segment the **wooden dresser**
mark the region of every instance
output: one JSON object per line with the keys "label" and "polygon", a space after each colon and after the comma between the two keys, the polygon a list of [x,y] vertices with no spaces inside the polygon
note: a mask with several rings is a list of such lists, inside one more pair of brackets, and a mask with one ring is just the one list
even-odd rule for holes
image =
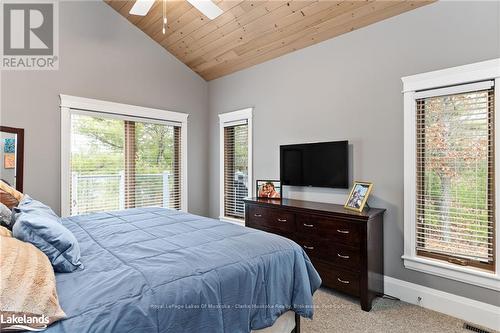
{"label": "wooden dresser", "polygon": [[245,222],[246,226],[281,235],[297,242],[307,253],[320,275],[325,286],[360,298],[361,308],[366,311],[370,311],[373,298],[384,293],[383,274],[383,215],[386,209],[366,208],[360,213],[346,209],[341,205],[305,201],[289,199],[267,199],[245,198]]}

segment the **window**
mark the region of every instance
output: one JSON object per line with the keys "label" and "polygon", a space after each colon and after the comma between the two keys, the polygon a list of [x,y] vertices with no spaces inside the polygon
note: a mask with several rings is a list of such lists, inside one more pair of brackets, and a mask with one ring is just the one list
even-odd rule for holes
{"label": "window", "polygon": [[76,215],[102,211],[119,210],[129,208],[154,206],[178,209],[185,209],[184,190],[184,164],[183,139],[184,123],[152,118],[158,115],[168,119],[168,113],[154,113],[148,118],[130,115],[134,113],[133,109],[123,110],[123,114],[112,113],[114,109],[121,109],[120,105],[110,103],[113,107],[105,104],[104,108],[108,107],[107,112],[89,111],[88,105],[83,105],[85,109],[73,107],[63,109],[63,137],[67,136],[63,151],[63,195],[63,211],[68,215]]}
{"label": "window", "polygon": [[[417,255],[425,256],[463,265],[468,265],[489,270],[494,270],[493,244],[494,214],[494,158],[493,154],[494,124],[494,111],[493,104],[494,90],[486,81],[483,89],[477,91],[478,87],[468,87],[473,90],[461,93],[433,96],[416,99],[417,124],[417,178],[416,211]],[[426,91],[426,95],[433,92]]]}
{"label": "window", "polygon": [[498,92],[498,61],[487,62],[403,78],[405,99],[405,251],[404,258],[406,267],[498,290],[500,286],[497,270],[496,227],[497,208],[495,190],[496,186],[495,172],[495,126],[496,96]]}
{"label": "window", "polygon": [[243,198],[250,196],[252,192],[251,157],[251,109],[244,109],[246,110],[237,111],[220,115],[221,155],[221,190],[220,217],[224,219],[240,221],[244,219],[244,205]]}

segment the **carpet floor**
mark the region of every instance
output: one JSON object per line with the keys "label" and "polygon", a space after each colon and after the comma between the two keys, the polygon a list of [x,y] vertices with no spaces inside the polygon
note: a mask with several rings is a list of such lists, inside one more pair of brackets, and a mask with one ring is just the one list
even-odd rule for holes
{"label": "carpet floor", "polygon": [[436,333],[451,332],[470,333],[472,332],[463,328],[464,321],[459,319],[417,306],[400,301],[383,298],[377,298],[370,312],[362,311],[357,299],[348,297],[327,289],[320,289],[315,293],[314,298],[315,311],[313,320],[301,318],[301,331],[305,333],[364,332],[402,333],[403,332]]}

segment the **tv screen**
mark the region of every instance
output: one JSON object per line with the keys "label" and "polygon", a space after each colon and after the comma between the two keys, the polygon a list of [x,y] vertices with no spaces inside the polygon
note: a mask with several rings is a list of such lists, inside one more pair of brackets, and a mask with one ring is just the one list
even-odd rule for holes
{"label": "tv screen", "polygon": [[348,188],[348,141],[337,141],[335,142],[330,142],[303,144],[285,145],[280,146],[280,179],[283,185],[321,187],[340,188]]}

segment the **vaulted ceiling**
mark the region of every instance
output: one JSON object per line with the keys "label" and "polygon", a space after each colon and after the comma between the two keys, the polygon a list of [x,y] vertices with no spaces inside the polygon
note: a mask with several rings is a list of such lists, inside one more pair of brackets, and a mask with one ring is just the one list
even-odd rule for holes
{"label": "vaulted ceiling", "polygon": [[217,0],[213,1],[225,12],[214,20],[210,20],[186,1],[180,0],[166,0],[166,15],[168,19],[166,34],[162,34],[162,19],[163,7],[162,0],[157,1],[146,16],[129,15],[129,12],[135,1],[113,0],[103,0],[113,8],[206,80],[211,80],[263,62],[402,13],[433,2],[420,0],[412,1],[403,1],[395,0],[387,1],[361,0],[355,1],[305,0],[291,1],[273,0],[269,1],[261,0]]}

